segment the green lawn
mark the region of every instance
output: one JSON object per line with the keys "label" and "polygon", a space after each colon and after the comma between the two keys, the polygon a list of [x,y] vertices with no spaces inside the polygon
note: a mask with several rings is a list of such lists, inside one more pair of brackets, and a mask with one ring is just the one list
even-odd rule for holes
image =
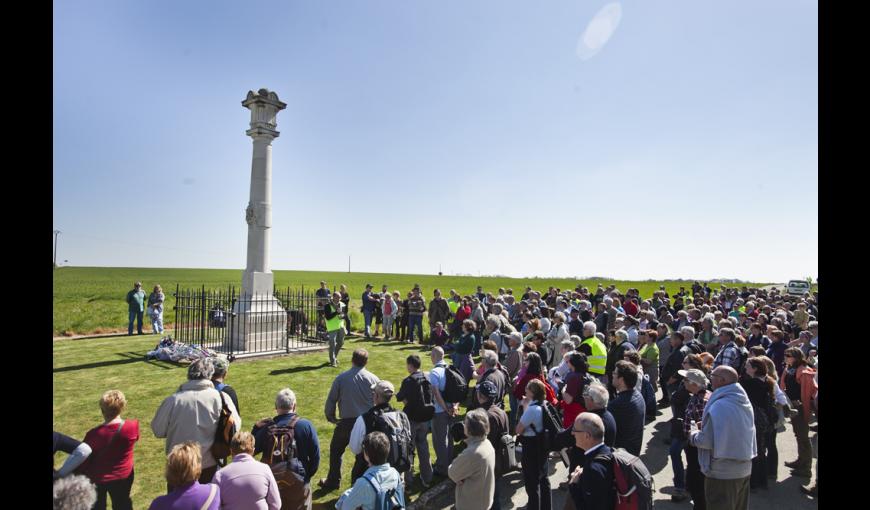
{"label": "green lawn", "polygon": [[[156,283],[164,288],[167,300],[164,321],[168,328],[174,321],[174,299],[172,295],[177,285],[186,288],[226,289],[229,285],[240,286],[241,270],[136,268],[61,267],[54,272],[53,319],[53,335],[60,335],[126,331],[127,307],[124,298],[135,280],[142,281],[146,293],[150,293]],[[485,292],[496,292],[499,287],[512,288],[517,297],[521,296],[526,285],[544,293],[550,285],[563,289],[573,289],[580,283],[594,290],[597,285],[615,283],[622,292],[631,287],[638,288],[643,296],[648,296],[662,284],[670,292],[676,292],[680,286],[690,287],[692,282],[662,281],[629,282],[625,281],[557,279],[534,278],[522,279],[490,277],[452,276],[300,271],[274,271],[276,286],[280,288],[293,287],[317,288],[320,280],[326,280],[330,288],[347,284],[351,298],[351,318],[355,329],[363,322],[359,311],[360,299],[366,283],[372,283],[379,292],[382,283],[405,294],[418,282],[427,300],[431,299],[433,289],[440,288],[446,296],[451,287],[464,295],[475,291],[477,285],[481,285]]]}
{"label": "green lawn", "polygon": [[[128,408],[123,417],[139,420],[141,437],[135,448],[135,480],[132,491],[135,508],[146,508],[154,497],[165,493],[164,467],[165,463],[164,440],[155,438],[150,428],[150,421],[162,400],[176,390],[186,379],[186,367],[160,361],[144,361],[144,354],[160,340],[156,335],[144,337],[120,337],[83,340],[61,340],[53,343],[54,429],[81,440],[88,430],[102,422],[98,402],[103,392],[110,389],[120,389],[127,398]],[[325,477],[328,470],[329,446],[334,427],[326,421],[323,409],[326,397],[335,376],[350,366],[350,354],[356,347],[364,347],[370,351],[370,362],[367,368],[379,377],[393,382],[397,388],[406,375],[405,359],[408,354],[419,353],[423,359],[423,370],[432,368],[426,351],[415,345],[370,341],[355,338],[347,340],[340,356],[341,366],[337,369],[325,366],[328,360],[326,351],[260,360],[238,361],[232,364],[227,381],[239,394],[243,426],[247,431],[257,420],[274,414],[274,397],[278,390],[288,386],[297,394],[299,414],[312,421],[318,433],[321,449],[320,467],[313,480]],[[350,486],[350,471],[354,458],[348,448],[343,457],[343,476],[341,489],[330,493],[315,492],[315,508],[332,508],[341,492]],[[62,452],[55,457],[56,468],[66,459]],[[416,484],[409,491],[413,500],[420,491]]]}

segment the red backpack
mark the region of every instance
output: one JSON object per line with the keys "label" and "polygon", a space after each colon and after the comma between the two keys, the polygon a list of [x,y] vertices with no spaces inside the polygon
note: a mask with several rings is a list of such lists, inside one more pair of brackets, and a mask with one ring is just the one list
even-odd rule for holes
{"label": "red backpack", "polygon": [[606,459],[611,456],[614,475],[614,486],[616,494],[614,510],[653,510],[653,503],[654,481],[647,468],[639,458],[621,448],[612,449],[611,455],[600,455]]}

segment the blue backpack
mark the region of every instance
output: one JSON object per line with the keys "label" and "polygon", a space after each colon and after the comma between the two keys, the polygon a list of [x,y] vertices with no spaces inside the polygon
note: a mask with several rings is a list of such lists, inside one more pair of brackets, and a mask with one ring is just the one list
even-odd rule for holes
{"label": "blue backpack", "polygon": [[401,479],[399,479],[396,487],[391,489],[385,489],[374,479],[372,475],[364,475],[363,478],[365,478],[376,492],[376,497],[374,510],[405,510],[405,503]]}

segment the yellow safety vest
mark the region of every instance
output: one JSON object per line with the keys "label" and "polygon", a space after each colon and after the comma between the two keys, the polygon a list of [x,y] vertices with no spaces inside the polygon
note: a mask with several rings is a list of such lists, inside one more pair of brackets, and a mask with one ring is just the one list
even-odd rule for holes
{"label": "yellow safety vest", "polygon": [[326,325],[327,331],[330,332],[336,331],[343,326],[343,321],[339,312],[331,319],[326,319]]}
{"label": "yellow safety vest", "polygon": [[459,303],[451,299],[452,300],[448,300],[448,306],[451,312],[451,313],[455,315],[457,310],[458,310],[459,304]]}
{"label": "yellow safety vest", "polygon": [[582,345],[586,344],[590,346],[592,355],[588,356],[589,372],[594,374],[601,375],[605,375],[607,354],[606,348],[602,342],[595,336],[583,340]]}

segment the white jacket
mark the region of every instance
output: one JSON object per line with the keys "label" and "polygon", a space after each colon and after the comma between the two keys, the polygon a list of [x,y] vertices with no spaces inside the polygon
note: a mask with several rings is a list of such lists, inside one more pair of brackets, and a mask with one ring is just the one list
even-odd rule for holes
{"label": "white jacket", "polygon": [[[168,455],[174,445],[191,440],[200,443],[202,458],[202,468],[215,466],[216,462],[210,450],[213,443],[222,406],[220,393],[215,389],[211,380],[189,380],[180,387],[178,391],[165,399],[160,406],[151,422],[151,428],[157,438],[166,438],[165,450]],[[241,429],[241,420],[230,397],[224,393],[224,400]]]}
{"label": "white jacket", "polygon": [[[397,315],[398,311],[398,306],[395,300],[392,300],[391,303],[392,308],[392,312],[389,316],[395,319]],[[384,316],[387,316],[384,305],[386,304],[386,300],[384,300],[381,304],[381,311]]]}

